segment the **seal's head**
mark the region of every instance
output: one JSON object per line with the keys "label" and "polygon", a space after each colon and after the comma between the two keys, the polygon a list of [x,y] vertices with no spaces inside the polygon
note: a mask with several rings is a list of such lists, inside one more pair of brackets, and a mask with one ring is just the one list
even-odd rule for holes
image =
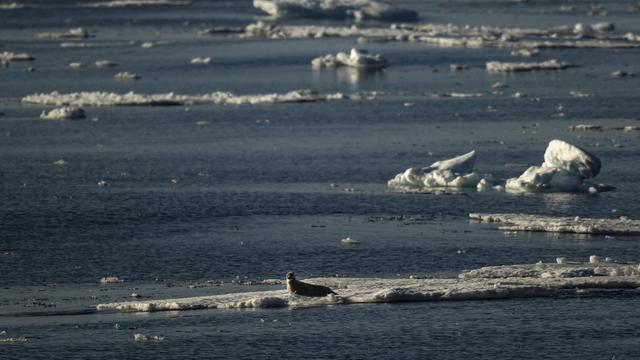
{"label": "seal's head", "polygon": [[293,272],[288,272],[286,275],[286,280],[294,280],[295,278],[295,276]]}

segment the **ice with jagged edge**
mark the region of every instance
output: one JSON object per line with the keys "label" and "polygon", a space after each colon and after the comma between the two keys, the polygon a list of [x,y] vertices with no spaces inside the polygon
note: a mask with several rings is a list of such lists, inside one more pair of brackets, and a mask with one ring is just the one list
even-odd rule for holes
{"label": "ice with jagged edge", "polygon": [[317,69],[330,68],[335,68],[341,66],[346,66],[361,69],[373,70],[374,69],[380,69],[386,66],[386,62],[382,54],[373,54],[363,49],[358,49],[352,48],[349,54],[343,52],[339,52],[335,55],[331,54],[316,58],[311,61],[312,66]]}
{"label": "ice with jagged edge", "polygon": [[402,190],[426,190],[436,188],[464,188],[475,187],[479,190],[484,190],[490,187],[493,180],[491,174],[481,174],[473,172],[474,165],[476,160],[476,155],[475,150],[448,160],[437,161],[429,166],[421,168],[409,168],[403,172],[398,174],[392,179],[388,181],[388,186]]}
{"label": "ice with jagged edge", "polygon": [[418,13],[413,10],[398,8],[388,3],[380,1],[364,0],[253,0],[253,6],[263,11],[276,18],[291,17],[306,18],[330,18],[337,19],[352,18],[358,21],[370,19],[382,21],[414,21],[418,19]]}
{"label": "ice with jagged edge", "polygon": [[640,220],[634,220],[626,218],[609,219],[595,218],[569,217],[562,217],[527,214],[497,213],[496,214],[486,213],[469,213],[470,219],[486,222],[500,223],[499,229],[506,231],[524,231],[547,232],[589,234],[612,235],[636,235],[640,234]]}
{"label": "ice with jagged edge", "polygon": [[2,62],[19,61],[33,61],[34,57],[29,54],[24,52],[20,53],[9,51],[5,51],[1,53],[0,54],[0,61]]}
{"label": "ice with jagged edge", "polygon": [[581,148],[561,140],[555,139],[550,142],[544,154],[544,161],[541,166],[530,166],[523,174],[516,178],[511,178],[506,181],[505,190],[512,192],[587,192],[591,193],[612,190],[613,188],[609,186],[592,182],[588,179],[595,177],[599,172],[601,167],[601,162],[596,156]]}
{"label": "ice with jagged edge", "polygon": [[40,116],[40,118],[50,120],[58,120],[77,119],[81,119],[86,117],[83,109],[75,107],[63,106],[65,107],[56,108],[49,111],[43,111]]}
{"label": "ice with jagged edge", "polygon": [[215,92],[207,94],[189,95],[184,95],[172,93],[154,94],[143,94],[132,92],[122,94],[110,92],[79,92],[63,94],[56,91],[47,94],[43,93],[29,95],[22,98],[23,103],[44,105],[61,106],[165,106],[207,103],[222,105],[248,105],[282,103],[295,103],[338,100],[348,99],[349,97],[341,93],[320,94],[310,90],[297,90],[286,93],[280,93],[249,95],[236,95],[230,92]]}
{"label": "ice with jagged edge", "polygon": [[492,61],[486,63],[486,69],[490,72],[519,72],[524,71],[547,70],[562,70],[573,66],[572,64],[564,62],[560,62],[555,59],[551,59],[543,62],[504,62]]}
{"label": "ice with jagged edge", "polygon": [[[541,49],[564,49],[577,48],[594,49],[598,48],[609,49],[624,49],[639,48],[640,36],[633,34],[622,34],[611,31],[605,31],[594,25],[594,34],[592,38],[581,38],[577,39],[574,27],[569,25],[545,28],[515,28],[484,26],[460,26],[449,24],[445,25],[428,23],[422,24],[392,24],[386,27],[331,26],[313,25],[272,25],[259,21],[252,24],[247,25],[241,36],[248,37],[262,37],[284,39],[289,39],[335,37],[359,37],[358,42],[367,42],[371,40],[378,42],[402,41],[420,42],[435,46],[448,47],[527,49],[531,51]],[[229,32],[238,32],[237,28],[229,28]],[[219,33],[225,29],[218,29],[212,33]]]}
{"label": "ice with jagged edge", "polygon": [[305,282],[331,287],[337,294],[324,297],[308,297],[290,294],[284,289],[268,291],[235,293],[187,298],[134,301],[101,304],[97,305],[97,310],[113,310],[131,312],[175,311],[181,310],[208,309],[278,308],[287,307],[311,307],[327,305],[367,303],[382,303],[431,301],[483,300],[562,296],[568,294],[588,294],[589,290],[611,289],[628,290],[637,290],[640,286],[639,263],[594,262],[576,263],[566,262],[563,258],[563,262],[493,266],[463,272],[456,278],[442,278],[422,279],[418,278],[400,279],[370,278],[320,278],[306,279]]}

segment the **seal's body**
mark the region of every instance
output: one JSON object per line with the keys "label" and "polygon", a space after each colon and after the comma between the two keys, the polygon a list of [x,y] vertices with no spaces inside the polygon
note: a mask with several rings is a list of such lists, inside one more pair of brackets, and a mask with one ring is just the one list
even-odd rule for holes
{"label": "seal's body", "polygon": [[327,287],[319,285],[310,284],[299,281],[295,279],[295,274],[289,271],[286,275],[286,279],[287,289],[289,293],[304,296],[310,296],[321,297],[326,296],[330,294],[337,294]]}

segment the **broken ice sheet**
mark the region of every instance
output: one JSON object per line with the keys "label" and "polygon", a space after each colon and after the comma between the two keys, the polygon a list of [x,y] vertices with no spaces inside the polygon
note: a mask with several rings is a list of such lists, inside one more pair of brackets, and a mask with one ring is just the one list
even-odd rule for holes
{"label": "broken ice sheet", "polygon": [[609,219],[595,218],[569,217],[558,217],[541,215],[529,214],[497,213],[493,214],[487,213],[470,213],[469,219],[504,224],[499,226],[499,230],[516,231],[553,232],[566,233],[589,234],[616,235],[636,235],[640,234],[640,220],[634,220],[626,218]]}

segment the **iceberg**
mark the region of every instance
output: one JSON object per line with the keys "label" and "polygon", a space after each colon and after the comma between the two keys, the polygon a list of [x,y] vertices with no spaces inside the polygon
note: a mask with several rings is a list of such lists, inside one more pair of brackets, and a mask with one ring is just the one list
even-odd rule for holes
{"label": "iceberg", "polygon": [[252,95],[236,95],[230,92],[215,92],[207,94],[191,95],[182,95],[173,93],[153,94],[148,95],[131,92],[123,94],[108,92],[80,92],[64,94],[55,91],[48,94],[41,93],[26,96],[22,98],[22,103],[58,106],[170,106],[203,103],[211,103],[219,105],[248,105],[282,103],[297,103],[321,101],[328,101],[348,99],[343,93],[319,94],[310,90],[297,90],[282,94],[277,93]]}
{"label": "iceberg", "polygon": [[546,232],[607,235],[636,235],[640,234],[640,220],[634,220],[625,218],[611,219],[588,218],[576,217],[559,217],[529,214],[522,214],[500,213],[495,214],[483,213],[472,213],[468,215],[470,219],[485,222],[500,223],[499,229],[507,231],[525,231]]}
{"label": "iceberg", "polygon": [[332,18],[337,19],[352,18],[358,21],[369,19],[384,21],[414,21],[418,19],[418,13],[412,10],[397,8],[386,2],[363,0],[253,0],[253,6],[263,11],[276,18],[289,17],[312,18]]}
{"label": "iceberg", "polygon": [[608,290],[612,289],[636,291],[640,284],[640,263],[631,263],[597,262],[599,263],[562,261],[553,263],[522,264],[484,267],[461,272],[457,278],[425,278],[413,277],[402,279],[368,278],[320,278],[306,279],[305,282],[326,286],[336,290],[341,295],[329,295],[325,297],[306,297],[288,293],[285,289],[266,291],[234,293],[186,298],[118,302],[98,304],[96,310],[103,311],[143,312],[189,310],[198,309],[238,309],[255,308],[312,307],[343,304],[437,301],[483,300],[543,297],[562,297],[568,294],[588,295],[588,290]]}
{"label": "iceberg", "polygon": [[601,184],[597,184],[587,180],[596,176],[600,172],[601,164],[599,159],[584,149],[557,139],[550,142],[544,154],[544,163],[540,166],[531,166],[521,175],[516,178],[511,178],[506,181],[506,190],[512,192],[595,192],[612,190],[614,188]]}
{"label": "iceberg", "polygon": [[474,173],[473,170],[476,158],[475,151],[470,152],[448,160],[437,161],[429,166],[421,168],[409,168],[403,172],[398,174],[392,179],[388,181],[388,186],[402,190],[408,190],[452,187],[453,188],[461,188],[476,187],[481,190],[488,188],[485,184],[493,182],[491,175]]}
{"label": "iceberg", "polygon": [[330,54],[316,58],[311,61],[312,66],[317,69],[326,68],[335,68],[339,66],[347,66],[362,69],[379,69],[386,66],[386,62],[384,58],[381,54],[372,54],[365,50],[353,49],[347,54],[339,51],[336,55]]}

